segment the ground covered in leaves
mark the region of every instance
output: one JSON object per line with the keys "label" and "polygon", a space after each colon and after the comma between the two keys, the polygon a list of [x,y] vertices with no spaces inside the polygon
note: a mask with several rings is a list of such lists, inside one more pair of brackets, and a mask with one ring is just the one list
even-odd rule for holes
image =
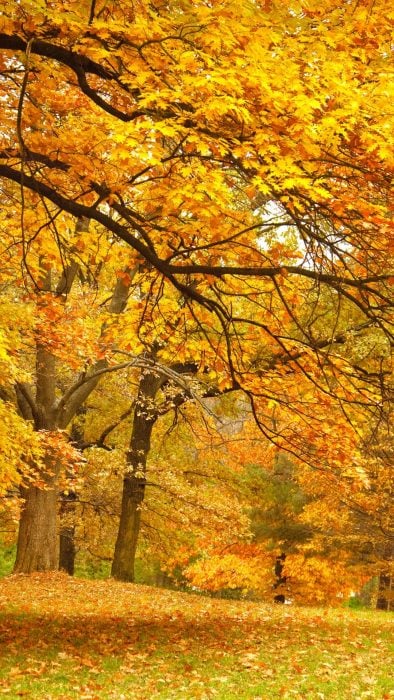
{"label": "ground covered in leaves", "polygon": [[9,698],[72,699],[117,698],[215,698],[223,700],[234,698],[318,698],[353,699],[366,698],[394,699],[394,682],[392,678],[393,614],[341,610],[323,610],[218,600],[112,581],[85,581],[58,575],[15,576],[0,581],[0,632],[1,636],[0,693]]}

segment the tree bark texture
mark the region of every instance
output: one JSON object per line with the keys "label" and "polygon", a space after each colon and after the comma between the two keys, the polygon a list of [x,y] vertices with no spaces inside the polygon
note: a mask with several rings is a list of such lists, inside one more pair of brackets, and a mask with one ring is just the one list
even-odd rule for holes
{"label": "tree bark texture", "polygon": [[[30,573],[36,571],[56,570],[58,566],[57,515],[57,479],[60,466],[55,462],[49,453],[44,460],[42,466],[37,468],[37,479],[43,482],[43,486],[33,485],[29,487],[25,486],[21,487],[21,496],[24,502],[22,508],[18,534],[16,559],[14,567],[14,573]],[[42,343],[38,342],[36,348],[36,395],[34,399],[30,395],[30,402],[36,430],[53,430],[55,426],[55,359]],[[50,288],[50,277],[49,273],[44,285],[44,290]]]}
{"label": "tree bark texture", "polygon": [[[59,569],[65,571],[70,575],[74,575],[76,551],[75,536],[77,511],[78,493],[74,490],[69,490],[62,493],[60,499],[60,509],[59,513],[60,517],[59,550]],[[86,411],[86,406],[81,406],[77,412],[79,420],[73,423],[70,434],[70,438],[73,445],[78,449],[83,442],[84,438]],[[66,477],[70,478],[72,475],[66,471]]]}
{"label": "tree bark texture", "polygon": [[120,519],[112,566],[111,575],[116,579],[133,582],[134,576],[135,560],[141,521],[141,509],[145,496],[147,459],[149,454],[151,437],[154,424],[158,417],[154,402],[157,393],[163,382],[163,378],[150,371],[143,371],[140,380],[138,396],[134,412],[132,433],[127,458],[128,467],[124,478]]}
{"label": "tree bark texture", "polygon": [[14,573],[31,573],[37,571],[45,571],[56,570],[58,566],[57,529],[57,490],[50,483],[46,489],[34,486],[22,490],[22,496],[24,500],[19,527],[16,561],[14,567]]}
{"label": "tree bark texture", "polygon": [[387,611],[393,610],[393,604],[394,592],[392,576],[388,573],[381,573],[379,577],[378,590],[378,596],[376,605],[376,609],[380,610]]}
{"label": "tree bark texture", "polygon": [[63,495],[63,499],[60,508],[60,524],[59,547],[59,569],[66,572],[70,575],[74,575],[76,550],[75,541],[75,525],[74,525],[77,495],[73,492],[67,496]]}

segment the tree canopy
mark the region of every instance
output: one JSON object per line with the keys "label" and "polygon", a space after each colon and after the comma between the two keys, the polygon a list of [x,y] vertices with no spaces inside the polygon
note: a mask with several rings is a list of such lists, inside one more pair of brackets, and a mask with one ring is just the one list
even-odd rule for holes
{"label": "tree canopy", "polygon": [[[316,329],[316,308],[312,307],[306,320],[298,311],[310,289],[330,292],[338,307],[346,301],[350,310],[391,336],[391,273],[386,260],[391,251],[390,176],[392,161],[389,87],[391,18],[382,3],[323,3],[226,2],[208,3],[72,3],[22,2],[9,13],[3,9],[1,41],[3,69],[2,90],[7,102],[2,132],[1,174],[11,197],[16,182],[24,195],[22,219],[7,222],[7,228],[16,227],[27,267],[32,238],[45,228],[67,259],[72,251],[58,218],[60,211],[95,222],[97,239],[101,230],[129,244],[131,259],[142,260],[151,272],[152,304],[168,317],[171,312],[162,289],[169,285],[184,297],[188,316],[197,316],[201,329],[226,365],[231,383],[250,384],[249,364],[237,352],[240,336],[249,333],[281,355],[301,364],[329,356],[328,348],[335,344],[335,329],[325,338]],[[300,329],[296,340],[284,331],[284,318]]]}
{"label": "tree canopy", "polygon": [[[0,173],[4,212],[0,227],[2,300],[8,325],[0,339],[0,360],[8,370],[3,394],[14,432],[19,435],[21,415],[29,429],[31,452],[23,457],[53,494],[62,468],[55,430],[66,430],[105,374],[117,370],[140,371],[133,426],[147,437],[143,448],[132,432],[127,460],[145,484],[147,452],[159,402],[171,399],[174,410],[182,401],[242,390],[262,435],[301,463],[325,474],[331,485],[358,478],[361,491],[369,479],[365,454],[387,437],[392,398],[393,284],[392,185],[393,156],[392,29],[394,15],[383,1],[293,0],[196,1],[22,0],[16,4],[0,3],[0,96],[3,112],[0,140]],[[15,386],[19,415],[13,410],[9,386]],[[10,452],[10,475],[15,473],[19,456]]]}

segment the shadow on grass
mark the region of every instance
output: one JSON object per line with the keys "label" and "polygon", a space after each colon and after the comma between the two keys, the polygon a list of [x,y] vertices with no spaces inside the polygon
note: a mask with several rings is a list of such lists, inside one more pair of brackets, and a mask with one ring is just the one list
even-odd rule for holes
{"label": "shadow on grass", "polygon": [[[242,629],[238,620],[204,619],[191,621],[182,618],[153,620],[128,620],[123,617],[101,616],[37,615],[29,613],[23,614],[19,613],[0,614],[0,655],[19,654],[41,652],[47,648],[58,652],[62,651],[72,656],[80,653],[96,655],[123,655],[125,650],[139,652],[150,651],[158,645],[165,654],[179,645],[186,646],[188,652],[196,655],[207,654],[219,647],[224,650],[233,650],[238,641],[244,645],[245,636],[261,642],[273,633],[273,622],[269,621],[261,623],[242,621]],[[280,634],[280,627],[275,620],[275,635]]]}

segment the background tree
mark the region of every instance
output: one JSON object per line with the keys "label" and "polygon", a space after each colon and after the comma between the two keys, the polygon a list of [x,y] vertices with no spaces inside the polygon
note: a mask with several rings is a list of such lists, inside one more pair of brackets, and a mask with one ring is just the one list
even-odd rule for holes
{"label": "background tree", "polygon": [[[190,401],[177,409],[178,417],[174,422],[173,412],[162,400],[160,416],[155,423],[150,452],[146,454],[147,463],[144,478],[144,498],[139,505],[139,527],[131,530],[139,541],[139,559],[144,558],[146,568],[167,569],[176,551],[189,552],[204,539],[225,543],[249,535],[249,520],[244,512],[239,493],[240,465],[228,461],[227,446],[232,437],[221,430],[222,420],[229,421],[230,409],[204,407]],[[113,420],[112,425],[102,429],[108,410],[105,404],[113,394],[116,385],[123,384],[123,397],[130,391],[130,378],[120,379],[120,375],[105,379],[99,395],[91,395],[85,429],[85,453],[87,460],[82,480],[78,486],[78,499],[75,503],[76,544],[81,553],[87,552],[98,560],[103,559],[111,560],[122,505],[120,496],[123,473],[128,469],[128,441],[134,429],[133,411],[122,421]],[[126,551],[125,574],[134,580],[135,572],[135,551]]]}

